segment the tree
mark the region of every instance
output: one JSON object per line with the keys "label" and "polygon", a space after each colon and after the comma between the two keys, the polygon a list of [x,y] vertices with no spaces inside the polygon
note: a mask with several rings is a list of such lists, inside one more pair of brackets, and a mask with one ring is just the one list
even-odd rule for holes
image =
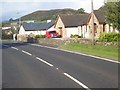
{"label": "tree", "polygon": [[78,9],[77,12],[81,14],[85,13],[85,10],[82,8]]}
{"label": "tree", "polygon": [[13,20],[13,18],[11,18],[10,17],[9,22],[12,22]]}
{"label": "tree", "polygon": [[57,16],[58,15],[53,15],[52,18],[52,20],[56,20]]}
{"label": "tree", "polygon": [[108,23],[111,24],[111,22],[113,27],[118,29],[120,32],[120,1],[118,2],[106,2],[105,5],[106,9],[105,12],[106,18]]}

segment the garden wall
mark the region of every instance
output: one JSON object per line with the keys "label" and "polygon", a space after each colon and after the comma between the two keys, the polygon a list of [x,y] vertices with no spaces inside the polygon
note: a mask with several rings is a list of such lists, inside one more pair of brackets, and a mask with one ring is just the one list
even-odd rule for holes
{"label": "garden wall", "polygon": [[[75,43],[75,42],[79,43],[92,44],[91,40],[90,39],[76,38],[78,39],[73,38],[69,39],[59,39],[61,38],[58,39],[54,38],[56,39],[52,38],[48,38],[50,39],[44,38],[42,38],[38,40],[37,43],[46,45],[57,46],[66,45],[70,43]],[[95,42],[95,44],[97,44],[107,46],[112,45],[116,46],[120,45],[118,42]]]}
{"label": "garden wall", "polygon": [[[77,38],[70,38],[66,39],[58,38],[31,38],[34,36],[30,37],[27,35],[19,35],[18,33],[17,38],[18,41],[26,42],[37,43],[47,45],[53,46],[57,46],[66,45],[70,43],[75,43],[75,42],[88,44],[92,44],[91,39]],[[113,45],[117,46],[120,45],[120,41],[119,43],[117,42],[95,42],[95,44],[103,45],[106,46]]]}

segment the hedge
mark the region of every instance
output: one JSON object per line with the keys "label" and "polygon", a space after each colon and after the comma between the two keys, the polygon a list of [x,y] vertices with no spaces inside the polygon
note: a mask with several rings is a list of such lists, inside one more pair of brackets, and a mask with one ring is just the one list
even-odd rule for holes
{"label": "hedge", "polygon": [[76,34],[74,36],[72,33],[70,37],[73,38],[80,38],[82,37]]}
{"label": "hedge", "polygon": [[46,35],[36,35],[35,38],[46,38]]}
{"label": "hedge", "polygon": [[102,33],[99,37],[99,41],[108,42],[120,41],[120,33],[110,32],[108,33]]}

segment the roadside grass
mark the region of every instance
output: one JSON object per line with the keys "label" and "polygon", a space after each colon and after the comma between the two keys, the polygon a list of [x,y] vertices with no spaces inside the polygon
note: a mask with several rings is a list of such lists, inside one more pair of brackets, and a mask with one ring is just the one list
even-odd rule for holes
{"label": "roadside grass", "polygon": [[83,53],[97,56],[110,59],[117,60],[118,60],[118,46],[109,46],[95,45],[94,46],[86,44],[76,43],[71,43],[67,45],[63,45],[59,47],[62,49],[73,51],[79,52]]}

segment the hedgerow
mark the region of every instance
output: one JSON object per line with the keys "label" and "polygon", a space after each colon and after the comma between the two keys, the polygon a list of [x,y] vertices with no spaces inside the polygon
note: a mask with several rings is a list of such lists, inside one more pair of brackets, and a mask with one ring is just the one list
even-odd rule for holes
{"label": "hedgerow", "polygon": [[120,41],[120,33],[110,32],[108,33],[102,33],[99,37],[99,41],[108,42]]}

